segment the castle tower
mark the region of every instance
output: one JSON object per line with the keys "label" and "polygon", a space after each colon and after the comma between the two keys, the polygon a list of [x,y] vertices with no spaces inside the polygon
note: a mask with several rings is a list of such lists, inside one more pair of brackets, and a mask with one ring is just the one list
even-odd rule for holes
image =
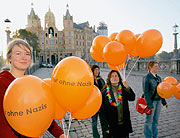
{"label": "castle tower", "polygon": [[40,17],[39,19],[38,15],[35,14],[33,6],[33,3],[31,3],[32,9],[31,7],[31,11],[27,18],[28,23],[26,28],[27,30],[31,30],[31,31],[36,33],[42,29],[41,26]]}
{"label": "castle tower", "polygon": [[64,39],[66,51],[68,49],[72,49],[71,51],[67,51],[69,52],[69,55],[75,55],[73,54],[74,52],[73,53],[74,47],[74,37],[73,18],[70,14],[69,11],[69,7],[67,3],[66,9],[67,8],[65,16],[63,16],[63,22],[64,30],[63,28],[64,35]]}

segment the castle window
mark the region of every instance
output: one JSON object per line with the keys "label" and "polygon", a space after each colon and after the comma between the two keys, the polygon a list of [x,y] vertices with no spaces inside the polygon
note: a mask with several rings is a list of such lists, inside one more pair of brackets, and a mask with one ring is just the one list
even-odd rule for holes
{"label": "castle window", "polygon": [[71,39],[69,39],[69,44],[71,44]]}
{"label": "castle window", "polygon": [[43,38],[43,34],[41,34],[41,38]]}
{"label": "castle window", "polygon": [[61,38],[64,36],[61,34],[58,36]]}
{"label": "castle window", "polygon": [[44,40],[41,40],[41,45],[45,44],[44,43]]}
{"label": "castle window", "polygon": [[55,44],[55,41],[53,40],[49,40],[49,44],[51,45]]}
{"label": "castle window", "polygon": [[78,45],[78,41],[76,41],[76,45]]}
{"label": "castle window", "polygon": [[49,27],[48,32],[50,34],[53,36],[54,36],[54,29],[51,27]]}
{"label": "castle window", "polygon": [[57,37],[57,33],[55,33],[55,37]]}
{"label": "castle window", "polygon": [[46,36],[47,38],[47,33],[45,34]]}
{"label": "castle window", "polygon": [[68,32],[68,36],[70,37],[71,36],[71,32]]}
{"label": "castle window", "polygon": [[61,39],[59,42],[62,46],[63,42]]}

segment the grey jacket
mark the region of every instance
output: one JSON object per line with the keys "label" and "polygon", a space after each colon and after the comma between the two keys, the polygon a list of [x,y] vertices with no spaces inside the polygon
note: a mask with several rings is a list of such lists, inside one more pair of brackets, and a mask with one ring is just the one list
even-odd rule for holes
{"label": "grey jacket", "polygon": [[[154,77],[152,73],[148,73],[145,77],[144,75],[143,82],[143,89],[146,102],[149,109],[150,109],[154,108],[152,103],[153,103],[152,97],[153,97],[154,92],[158,91],[157,90],[158,81],[160,83],[162,81],[160,76],[156,75],[156,78]],[[162,104],[165,105],[167,104],[165,100],[166,99],[161,98],[158,94],[159,93],[157,93],[154,99],[155,100],[159,100],[157,101],[161,100]]]}

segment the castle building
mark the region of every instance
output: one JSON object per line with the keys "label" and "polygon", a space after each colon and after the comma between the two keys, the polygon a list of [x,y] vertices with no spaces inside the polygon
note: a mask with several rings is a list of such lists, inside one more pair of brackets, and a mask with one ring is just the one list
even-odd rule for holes
{"label": "castle building", "polygon": [[47,64],[49,63],[56,64],[62,59],[69,56],[76,56],[81,58],[87,61],[87,62],[91,62],[92,60],[91,56],[89,51],[93,40],[98,34],[99,33],[95,32],[95,28],[90,26],[88,22],[89,21],[82,23],[78,24],[73,21],[73,15],[72,17],[69,11],[69,6],[67,5],[66,13],[63,17],[63,30],[58,30],[55,23],[55,17],[53,13],[50,8],[46,14],[45,13],[44,28],[42,28],[40,18],[35,13],[33,8],[31,8],[31,11],[27,19],[28,23],[26,29],[27,30],[36,33],[39,39],[39,49],[40,47],[39,59],[40,63],[44,63]]}

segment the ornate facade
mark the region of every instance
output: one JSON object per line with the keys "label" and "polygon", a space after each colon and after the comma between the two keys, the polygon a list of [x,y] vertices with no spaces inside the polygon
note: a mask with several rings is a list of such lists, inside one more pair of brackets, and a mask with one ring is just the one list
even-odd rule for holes
{"label": "ornate facade", "polygon": [[40,48],[39,59],[40,63],[49,63],[56,64],[62,59],[69,56],[76,56],[81,58],[87,61],[88,62],[92,61],[92,59],[89,52],[93,39],[98,35],[95,31],[95,28],[91,27],[90,26],[88,22],[77,24],[73,22],[73,16],[70,15],[69,8],[67,4],[67,8],[66,13],[63,17],[63,30],[61,31],[57,29],[55,22],[55,17],[53,13],[49,8],[48,12],[45,15],[45,23],[44,30],[41,26],[41,22],[39,17],[35,13],[33,8],[31,8],[31,11],[27,18],[28,22],[27,28],[26,29],[32,32],[36,33],[39,39]]}

